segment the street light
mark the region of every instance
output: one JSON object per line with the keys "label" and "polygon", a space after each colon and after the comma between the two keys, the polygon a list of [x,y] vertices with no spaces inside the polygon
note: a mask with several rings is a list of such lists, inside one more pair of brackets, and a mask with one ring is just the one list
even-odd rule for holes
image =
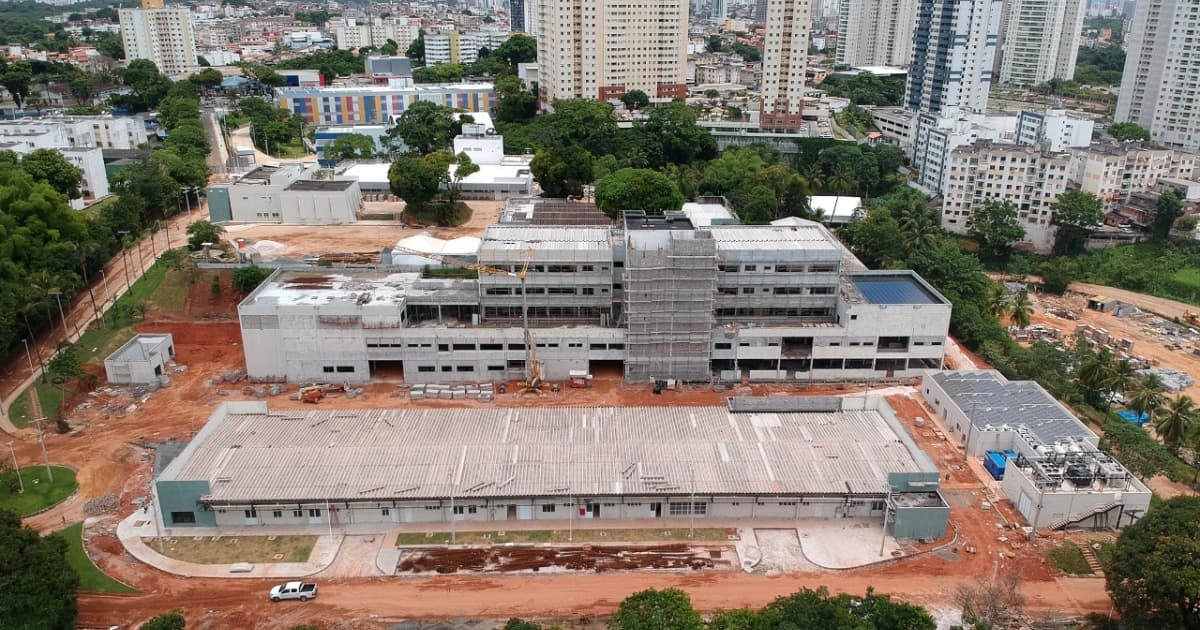
{"label": "street light", "polygon": [[14,469],[16,473],[19,483],[19,492],[23,494],[23,481],[21,478],[19,465],[13,447],[14,442],[11,440],[6,443],[10,449],[10,452],[12,456]]}
{"label": "street light", "polygon": [[22,342],[24,345],[28,363],[30,367],[31,373],[35,373],[36,370],[33,364],[29,348],[29,344],[25,338],[22,338]]}
{"label": "street light", "polygon": [[52,288],[47,291],[47,295],[52,295],[56,298],[56,302],[59,310],[63,325],[63,332],[64,340],[69,341],[69,328],[61,302],[61,290],[58,288]]}

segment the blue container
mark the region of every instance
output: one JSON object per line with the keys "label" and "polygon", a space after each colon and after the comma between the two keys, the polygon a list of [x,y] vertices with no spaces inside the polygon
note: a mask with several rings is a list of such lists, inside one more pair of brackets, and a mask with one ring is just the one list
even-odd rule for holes
{"label": "blue container", "polygon": [[1121,410],[1117,415],[1126,421],[1141,427],[1147,423],[1149,419],[1146,413],[1139,414],[1132,410]]}
{"label": "blue container", "polygon": [[1006,454],[998,451],[986,451],[985,456],[983,461],[984,467],[995,480],[1001,480],[1004,475],[1007,459]]}

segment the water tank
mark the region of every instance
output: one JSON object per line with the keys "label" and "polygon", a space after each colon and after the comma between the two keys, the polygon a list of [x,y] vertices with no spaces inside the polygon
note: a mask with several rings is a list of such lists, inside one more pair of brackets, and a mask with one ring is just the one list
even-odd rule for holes
{"label": "water tank", "polygon": [[1084,464],[1072,464],[1067,467],[1065,478],[1077,487],[1083,487],[1090,486],[1094,478],[1090,467]]}

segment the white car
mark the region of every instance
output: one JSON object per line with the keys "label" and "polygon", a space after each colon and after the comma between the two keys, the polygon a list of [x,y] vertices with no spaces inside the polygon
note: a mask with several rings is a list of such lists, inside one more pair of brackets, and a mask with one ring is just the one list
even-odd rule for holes
{"label": "white car", "polygon": [[274,586],[270,591],[269,596],[271,601],[276,602],[287,599],[298,599],[302,601],[306,601],[317,596],[317,585],[312,583],[304,583],[300,581],[293,581]]}

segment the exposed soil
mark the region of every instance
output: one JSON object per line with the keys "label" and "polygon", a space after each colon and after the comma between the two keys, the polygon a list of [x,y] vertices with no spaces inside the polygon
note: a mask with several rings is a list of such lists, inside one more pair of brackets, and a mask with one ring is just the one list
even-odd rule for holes
{"label": "exposed soil", "polygon": [[713,554],[724,555],[730,550],[725,546],[694,547],[682,543],[634,547],[621,545],[556,546],[552,548],[533,546],[494,546],[459,549],[433,549],[405,552],[398,566],[399,572],[416,574],[433,572],[444,574],[466,571],[481,573],[537,572],[547,570],[588,571],[601,572],[642,569],[710,569],[718,565],[729,568],[730,560],[714,561]]}

